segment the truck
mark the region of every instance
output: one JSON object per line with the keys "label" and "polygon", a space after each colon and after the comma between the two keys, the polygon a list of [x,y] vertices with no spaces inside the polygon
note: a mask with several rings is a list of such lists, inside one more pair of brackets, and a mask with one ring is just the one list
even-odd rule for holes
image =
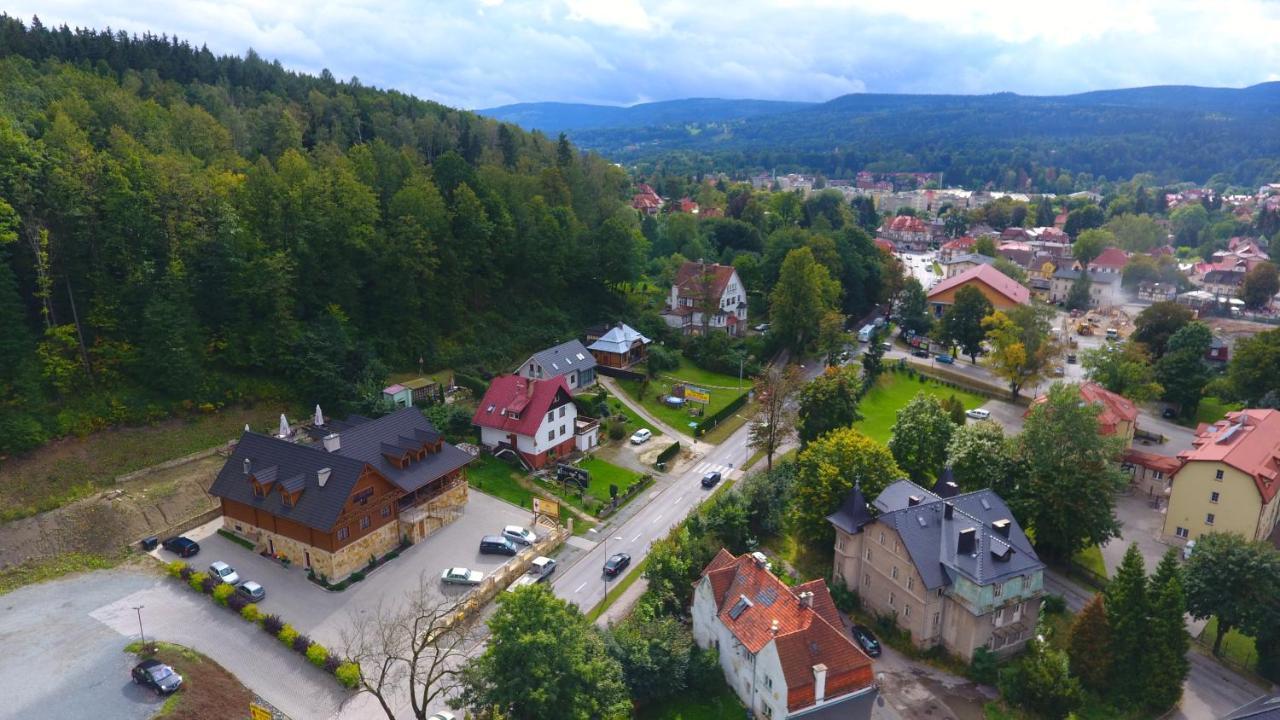
{"label": "truck", "polygon": [[528,570],[507,587],[507,592],[513,592],[519,588],[545,581],[556,569],[556,560],[543,556],[539,556],[533,560]]}
{"label": "truck", "polygon": [[860,330],[858,336],[859,342],[870,342],[871,339],[876,329],[875,325],[871,324],[866,324]]}

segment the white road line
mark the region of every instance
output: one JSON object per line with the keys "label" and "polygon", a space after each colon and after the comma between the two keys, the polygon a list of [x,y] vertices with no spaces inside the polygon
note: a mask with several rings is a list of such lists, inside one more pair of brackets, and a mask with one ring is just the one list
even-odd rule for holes
{"label": "white road line", "polygon": [[587,583],[583,582],[582,584],[577,587],[574,591],[574,593],[578,593],[579,592],[584,588]]}
{"label": "white road line", "polygon": [[632,542],[634,542],[640,538],[642,534],[643,533],[639,533],[634,537],[632,538]]}
{"label": "white road line", "polygon": [[663,514],[660,513],[654,518],[653,523],[657,523],[661,518]]}

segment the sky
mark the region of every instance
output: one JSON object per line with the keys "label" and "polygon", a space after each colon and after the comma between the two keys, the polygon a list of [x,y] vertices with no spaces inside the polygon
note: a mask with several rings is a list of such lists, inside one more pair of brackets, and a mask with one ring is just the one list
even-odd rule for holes
{"label": "sky", "polygon": [[36,13],[44,23],[175,35],[220,54],[244,54],[249,48],[294,70],[317,73],[326,67],[338,78],[358,77],[363,84],[392,88],[461,108],[478,109],[519,102],[556,101],[622,105],[689,97],[712,97],[818,101],[857,92],[982,94],[1007,91],[1040,96],[1160,83],[1239,87],[1280,79],[1280,0],[1075,0],[1070,3],[945,0],[553,0],[363,0],[304,2],[276,0],[10,0],[3,11],[28,21]]}

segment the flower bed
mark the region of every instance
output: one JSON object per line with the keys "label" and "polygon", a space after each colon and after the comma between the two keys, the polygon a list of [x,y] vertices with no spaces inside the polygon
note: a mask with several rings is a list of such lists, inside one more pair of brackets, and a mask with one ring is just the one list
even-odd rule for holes
{"label": "flower bed", "polygon": [[325,575],[315,573],[313,569],[308,569],[306,575],[307,579],[328,590],[337,592],[344,590],[352,584],[362,581],[375,569],[398,557],[402,551],[410,546],[407,537],[402,537],[400,546],[386,553],[380,559],[370,555],[369,561],[363,570],[354,572],[347,578],[337,583],[330,583]]}

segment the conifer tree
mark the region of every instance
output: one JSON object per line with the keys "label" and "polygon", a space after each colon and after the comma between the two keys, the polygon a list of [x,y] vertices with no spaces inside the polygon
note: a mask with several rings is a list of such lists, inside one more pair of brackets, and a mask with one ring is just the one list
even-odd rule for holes
{"label": "conifer tree", "polygon": [[1189,637],[1185,625],[1186,601],[1176,549],[1171,548],[1162,559],[1151,579],[1149,590],[1151,614],[1147,645],[1148,655],[1145,665],[1146,687],[1143,698],[1145,704],[1154,712],[1163,712],[1173,707],[1181,699],[1183,683],[1189,671],[1189,662],[1186,656],[1189,649]]}
{"label": "conifer tree", "polygon": [[1147,595],[1147,579],[1142,556],[1135,544],[1131,544],[1117,572],[1105,590],[1105,607],[1108,622],[1112,631],[1110,643],[1111,653],[1115,667],[1128,670],[1113,677],[1115,694],[1121,702],[1136,703],[1142,700],[1144,673],[1136,671],[1144,667],[1149,639],[1149,603]]}
{"label": "conifer tree", "polygon": [[1113,658],[1110,643],[1112,635],[1102,594],[1096,594],[1076,617],[1071,627],[1068,643],[1071,673],[1078,678],[1085,687],[1097,693],[1105,693],[1110,686]]}

